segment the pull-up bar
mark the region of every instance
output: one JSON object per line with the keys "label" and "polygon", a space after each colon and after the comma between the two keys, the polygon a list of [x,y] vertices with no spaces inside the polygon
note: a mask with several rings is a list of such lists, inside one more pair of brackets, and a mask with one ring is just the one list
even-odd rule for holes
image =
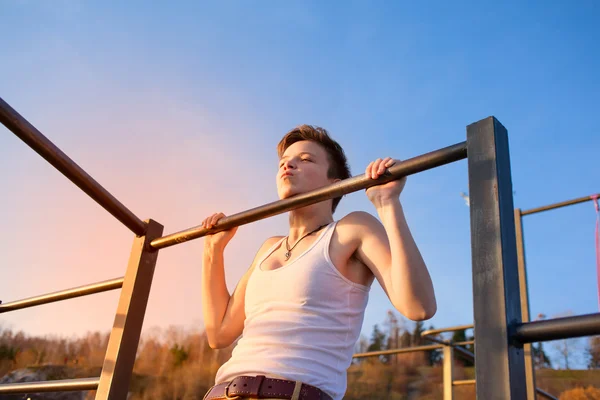
{"label": "pull-up bar", "polygon": [[144,236],[146,229],[146,224],[121,203],[71,159],[15,110],[0,97],[0,122],[4,125],[81,189],[99,204],[138,236]]}
{"label": "pull-up bar", "polygon": [[570,200],[552,204],[531,209],[519,211],[522,216],[541,212],[555,209],[563,207],[577,204],[593,200],[595,196],[599,196],[600,198],[600,193],[595,195],[589,196],[582,197]]}
{"label": "pull-up bar", "polygon": [[389,182],[413,174],[467,158],[467,145],[465,141],[451,146],[427,153],[401,162],[389,168],[384,175],[374,180],[362,174],[309,192],[267,204],[223,218],[218,222],[214,228],[208,229],[198,226],[156,239],[151,242],[151,248],[160,249],[202,237],[208,234],[230,229],[234,227],[250,223],[295,209],[338,197],[353,192]]}

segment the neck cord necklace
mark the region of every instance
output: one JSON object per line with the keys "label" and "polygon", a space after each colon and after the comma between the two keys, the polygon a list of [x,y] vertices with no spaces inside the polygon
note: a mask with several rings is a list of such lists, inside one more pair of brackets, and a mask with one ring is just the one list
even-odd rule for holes
{"label": "neck cord necklace", "polygon": [[304,235],[290,248],[288,242],[288,240],[289,236],[286,237],[285,242],[286,248],[287,250],[285,254],[285,260],[287,261],[291,257],[291,253],[298,243],[307,236],[319,230],[328,225],[329,224],[325,224],[320,226],[314,230]]}

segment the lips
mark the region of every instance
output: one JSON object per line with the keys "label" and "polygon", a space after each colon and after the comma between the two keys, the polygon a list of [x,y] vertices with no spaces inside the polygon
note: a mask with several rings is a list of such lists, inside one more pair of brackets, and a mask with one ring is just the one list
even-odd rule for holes
{"label": "lips", "polygon": [[288,172],[286,172],[282,174],[281,177],[282,179],[289,176],[293,176],[294,175]]}

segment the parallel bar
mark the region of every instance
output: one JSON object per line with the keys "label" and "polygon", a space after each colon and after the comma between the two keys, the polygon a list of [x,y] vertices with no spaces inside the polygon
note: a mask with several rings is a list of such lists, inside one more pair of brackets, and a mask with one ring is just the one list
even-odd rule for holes
{"label": "parallel bar", "polygon": [[152,241],[151,246],[156,249],[160,249],[202,237],[207,234],[230,229],[234,227],[246,224],[302,207],[330,199],[340,197],[346,194],[399,179],[403,177],[430,169],[466,158],[466,141],[403,161],[389,168],[384,175],[375,180],[368,178],[364,174],[350,178],[322,188],[286,199],[277,201],[236,214],[221,219],[215,227],[209,230],[205,229],[201,225],[160,238]]}
{"label": "parallel bar", "polygon": [[353,358],[360,358],[371,357],[375,356],[396,354],[403,353],[408,353],[422,351],[434,350],[439,349],[445,347],[442,345],[426,345],[424,346],[419,346],[404,348],[387,350],[379,351],[375,351],[364,353],[357,353],[353,355]]}
{"label": "parallel bar", "polygon": [[456,351],[462,356],[467,359],[471,361],[475,361],[475,357],[474,353],[473,353],[468,350],[464,348],[459,346],[455,346],[454,349]]}
{"label": "parallel bar", "polygon": [[157,259],[158,251],[150,249],[150,242],[154,239],[161,236],[163,232],[163,226],[153,220],[148,220],[146,236],[135,238],[123,284],[115,318],[108,344],[99,384],[96,394],[95,400],[113,400],[126,399],[130,384],[135,359]]}
{"label": "parallel bar", "polygon": [[473,340],[469,340],[467,341],[453,342],[452,345],[457,346],[461,346],[472,345],[476,342]]}
{"label": "parallel bar", "polygon": [[455,331],[465,330],[474,328],[474,327],[473,323],[469,325],[464,325],[445,328],[435,329],[426,330],[421,333],[421,337],[423,337],[443,333]]}
{"label": "parallel bar", "polygon": [[73,288],[24,299],[2,304],[0,304],[0,313],[8,312],[35,306],[83,296],[121,288],[123,283],[123,277],[87,285]]}
{"label": "parallel bar", "polygon": [[20,383],[2,384],[0,386],[0,394],[26,394],[46,392],[77,391],[97,390],[99,378],[81,378],[79,379],[57,380],[53,381],[31,382]]}
{"label": "parallel bar", "polygon": [[526,394],[524,357],[523,350],[509,340],[511,326],[521,321],[518,268],[514,219],[514,211],[508,139],[507,131],[493,116],[467,126],[468,159],[473,275],[473,294],[475,330],[476,341],[475,346],[475,368],[477,384],[476,391],[478,400],[526,400]]}
{"label": "parallel bar", "polygon": [[544,397],[544,398],[552,400],[559,400],[559,399],[549,393],[544,391],[544,390],[537,388],[536,387],[536,392]]}
{"label": "parallel bar", "polygon": [[[527,215],[546,211],[563,207],[590,201],[592,200],[591,196],[582,197],[570,200],[539,207],[527,210],[522,211],[520,215]],[[600,192],[599,194],[595,194],[600,197]]]}
{"label": "parallel bar", "polygon": [[468,350],[460,346],[466,344],[474,344],[474,341],[470,341],[460,342],[453,343],[447,340],[440,339],[433,337],[425,337],[425,339],[443,345],[445,349],[445,347],[453,347],[460,355],[469,360],[474,361],[474,354]]}
{"label": "parallel bar", "polygon": [[537,321],[521,324],[516,327],[513,339],[521,343],[530,343],[557,340],[562,339],[596,335],[600,334],[600,312],[591,314]]}
{"label": "parallel bar", "polygon": [[[473,385],[477,384],[475,379],[471,379],[469,380],[455,380],[453,383],[454,386],[465,385]],[[544,398],[552,400],[559,400],[559,399],[555,397],[541,389],[537,388],[536,387],[536,392],[544,397]]]}
{"label": "parallel bar", "polygon": [[[530,312],[527,274],[526,270],[525,251],[522,223],[522,210],[518,208],[514,210],[515,231],[516,237],[519,281],[520,287],[521,317],[522,322],[530,322]],[[531,344],[528,343],[523,345],[526,378],[527,396],[527,400],[536,400],[535,370],[531,348]]]}
{"label": "parallel bar", "polygon": [[453,387],[454,377],[453,368],[454,364],[453,349],[451,346],[444,346],[443,353],[443,400],[453,400],[453,393],[454,395]]}
{"label": "parallel bar", "polygon": [[455,386],[466,385],[474,385],[476,384],[476,380],[474,379],[471,379],[467,380],[457,380],[453,381],[453,385]]}
{"label": "parallel bar", "polygon": [[0,97],[0,121],[10,130],[57,169],[70,180],[138,236],[143,235],[147,226],[136,216],[105,189],[23,117]]}

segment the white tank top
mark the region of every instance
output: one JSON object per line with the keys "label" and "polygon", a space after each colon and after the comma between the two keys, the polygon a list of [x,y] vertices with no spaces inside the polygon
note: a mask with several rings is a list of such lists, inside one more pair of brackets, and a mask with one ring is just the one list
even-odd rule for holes
{"label": "white tank top", "polygon": [[264,375],[268,377],[301,381],[319,388],[336,400],[342,399],[347,387],[347,370],[351,363],[354,347],[361,330],[370,287],[354,283],[343,276],[332,263],[329,254],[329,244],[337,222],[331,222],[309,248],[291,262],[275,270],[261,270],[261,264],[284,240],[279,241],[260,258],[248,281],[245,297],[245,319],[243,332],[229,360],[221,366],[216,375],[216,384],[228,381],[239,375]]}

